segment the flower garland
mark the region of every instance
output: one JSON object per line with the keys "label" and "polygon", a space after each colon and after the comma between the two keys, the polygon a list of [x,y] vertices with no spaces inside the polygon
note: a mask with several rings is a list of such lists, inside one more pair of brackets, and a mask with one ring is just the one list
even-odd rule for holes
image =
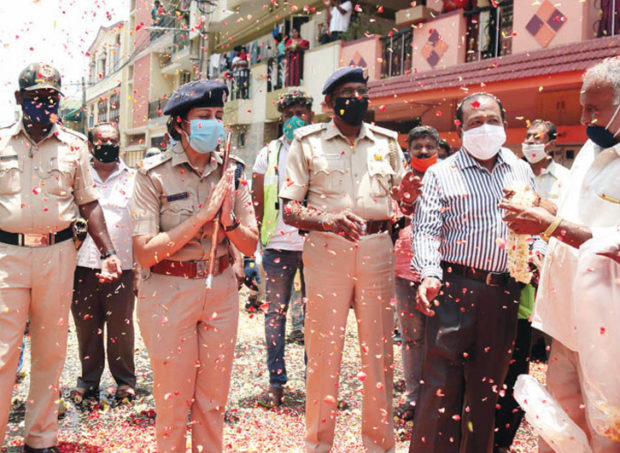
{"label": "flower garland", "polygon": [[[511,276],[517,281],[526,284],[530,283],[532,276],[529,266],[531,236],[527,234],[518,234],[511,230],[509,232],[505,247],[508,257],[508,270]],[[522,183],[518,183],[506,189],[514,192],[510,202],[521,207],[532,207],[537,199],[536,194],[529,185]]]}

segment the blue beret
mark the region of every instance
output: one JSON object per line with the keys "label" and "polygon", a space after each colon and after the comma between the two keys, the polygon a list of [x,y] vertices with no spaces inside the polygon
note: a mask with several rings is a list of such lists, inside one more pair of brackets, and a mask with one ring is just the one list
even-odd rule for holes
{"label": "blue beret", "polygon": [[221,81],[215,80],[198,80],[183,85],[171,96],[164,109],[163,113],[166,115],[173,115],[182,114],[195,107],[223,107],[229,92],[227,85]]}
{"label": "blue beret", "polygon": [[364,75],[364,70],[360,67],[349,66],[338,69],[330,76],[323,87],[322,94],[324,95],[331,94],[337,86],[345,83],[352,82],[367,83],[368,77]]}

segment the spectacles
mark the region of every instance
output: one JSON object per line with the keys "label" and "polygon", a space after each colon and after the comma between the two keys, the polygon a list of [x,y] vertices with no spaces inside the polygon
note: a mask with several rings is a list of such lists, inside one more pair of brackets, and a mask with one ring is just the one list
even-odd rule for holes
{"label": "spectacles", "polygon": [[336,91],[333,94],[334,97],[363,97],[368,95],[368,89],[366,88],[360,88],[354,89],[350,88],[347,88],[342,90]]}

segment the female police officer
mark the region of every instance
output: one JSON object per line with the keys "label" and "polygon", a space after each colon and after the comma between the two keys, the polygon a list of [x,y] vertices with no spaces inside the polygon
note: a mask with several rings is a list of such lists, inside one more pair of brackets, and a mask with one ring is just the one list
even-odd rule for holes
{"label": "female police officer", "polygon": [[[237,283],[231,266],[230,243],[246,255],[253,255],[257,241],[257,230],[248,188],[242,183],[236,193],[233,187],[233,172],[229,169],[220,180],[222,163],[216,149],[223,145],[224,129],[222,124],[223,106],[228,90],[225,84],[217,81],[201,80],[182,85],[171,97],[164,111],[169,116],[168,126],[169,134],[179,142],[171,151],[143,161],[136,178],[132,204],[134,253],[137,261],[151,273],[143,281],[137,308],[140,327],[150,358],[154,376],[154,395],[157,413],[156,432],[159,452],[186,451],[185,431],[189,409],[191,413],[193,451],[217,452],[222,450],[224,411],[227,399],[238,319],[238,300]],[[216,213],[221,206],[222,211],[212,290],[205,287],[210,247]]]}

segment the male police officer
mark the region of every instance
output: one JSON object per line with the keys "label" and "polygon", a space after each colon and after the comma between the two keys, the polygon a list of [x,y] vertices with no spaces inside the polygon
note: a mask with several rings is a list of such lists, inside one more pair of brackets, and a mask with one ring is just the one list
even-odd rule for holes
{"label": "male police officer", "polygon": [[80,214],[88,220],[88,230],[101,254],[102,266],[98,276],[101,281],[112,281],[121,274],[121,267],[106,229],[104,218],[89,169],[89,151],[83,136],[57,124],[61,81],[59,72],[47,64],[31,64],[21,72],[16,99],[23,112],[22,119],[10,127],[0,130],[0,439],[4,439],[13,385],[26,321],[30,319],[32,353],[31,382],[24,428],[25,452],[56,452],[57,434],[58,387],[66,350],[68,317],[71,300],[76,257],[72,226]]}
{"label": "male police officer", "polygon": [[285,201],[284,219],[286,223],[310,232],[304,246],[303,256],[308,298],[305,329],[308,360],[306,407],[306,447],[308,452],[328,452],[333,444],[339,372],[347,317],[352,303],[358,322],[364,382],[362,430],[363,444],[369,452],[394,451],[394,439],[392,423],[392,348],[393,312],[390,303],[394,288],[394,264],[389,228],[392,211],[391,195],[412,204],[419,190],[420,181],[410,173],[405,175],[402,153],[396,139],[397,133],[362,122],[368,106],[366,78],[361,68],[345,67],[335,72],[324,85],[325,102],[334,112],[334,119],[330,123],[313,125],[297,130],[288,157],[285,186],[279,194]]}

